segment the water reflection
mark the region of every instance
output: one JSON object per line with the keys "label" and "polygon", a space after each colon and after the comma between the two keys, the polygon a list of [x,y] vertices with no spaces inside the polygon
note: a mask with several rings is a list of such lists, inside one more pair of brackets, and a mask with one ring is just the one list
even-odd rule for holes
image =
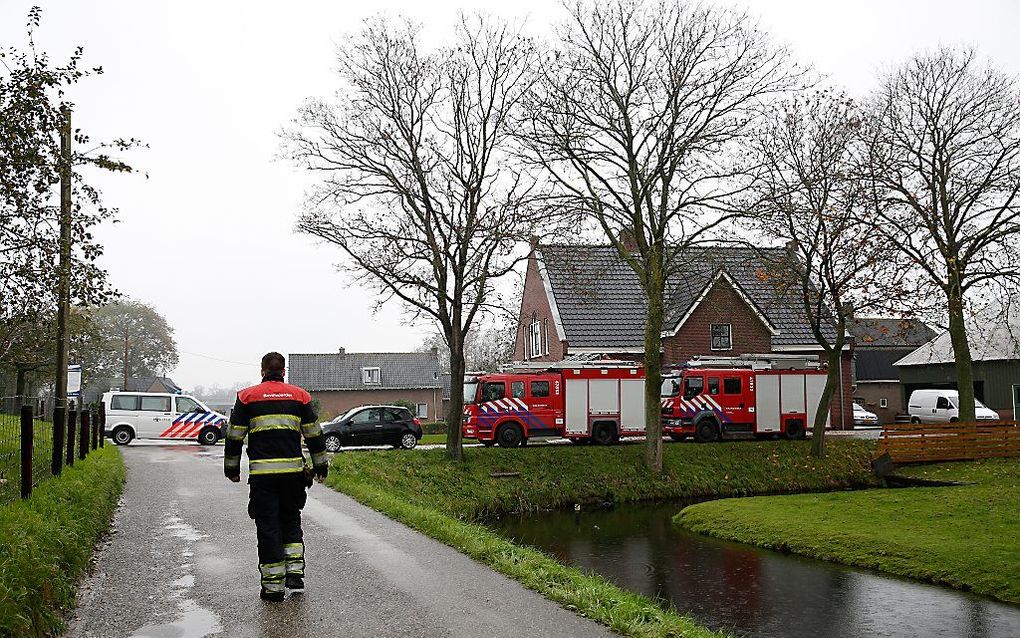
{"label": "water reflection", "polygon": [[622,506],[613,510],[577,513],[565,512],[506,518],[491,524],[495,529],[517,540],[537,547],[576,567],[597,572],[622,587],[672,603],[679,611],[690,613],[706,625],[739,635],[788,638],[830,636],[834,638],[885,637],[932,637],[1015,638],[1020,636],[1020,608],[945,588],[918,583],[686,533],[672,526],[671,518],[681,507],[675,504]]}

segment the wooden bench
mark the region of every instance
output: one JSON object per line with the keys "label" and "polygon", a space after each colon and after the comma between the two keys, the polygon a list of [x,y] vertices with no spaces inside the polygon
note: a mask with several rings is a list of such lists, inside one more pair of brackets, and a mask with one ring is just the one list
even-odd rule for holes
{"label": "wooden bench", "polygon": [[927,424],[899,423],[884,425],[875,457],[888,453],[894,463],[951,461],[1001,457],[1020,457],[1020,421],[992,421],[992,422]]}

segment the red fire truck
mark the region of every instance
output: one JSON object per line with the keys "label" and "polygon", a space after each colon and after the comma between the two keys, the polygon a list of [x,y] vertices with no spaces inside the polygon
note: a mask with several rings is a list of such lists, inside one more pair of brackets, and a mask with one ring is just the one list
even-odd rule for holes
{"label": "red fire truck", "polygon": [[735,358],[696,358],[671,374],[664,376],[661,395],[664,431],[677,441],[692,435],[698,441],[707,442],[726,437],[781,435],[791,439],[804,437],[807,429],[813,422],[826,380],[826,371],[819,362],[802,356],[788,355],[743,355]]}
{"label": "red fire truck", "polygon": [[526,444],[529,438],[544,436],[565,437],[579,443],[590,441],[599,444],[613,443],[621,437],[643,435],[645,430],[644,396],[645,378],[643,367],[635,363],[618,361],[566,360],[553,364],[510,372],[480,375],[466,378],[463,437],[477,440],[488,446],[515,447]]}

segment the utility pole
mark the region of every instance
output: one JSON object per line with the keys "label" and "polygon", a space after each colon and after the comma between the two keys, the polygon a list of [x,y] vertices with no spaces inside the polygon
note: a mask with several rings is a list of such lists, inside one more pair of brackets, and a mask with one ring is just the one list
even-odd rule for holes
{"label": "utility pole", "polygon": [[128,391],[129,365],[129,336],[125,325],[124,342],[123,373],[123,382],[122,391]]}
{"label": "utility pole", "polygon": [[60,184],[60,238],[58,274],[56,356],[55,411],[55,421],[58,409],[61,416],[65,415],[67,407],[68,339],[67,335],[70,300],[71,238],[71,152],[72,134],[70,109],[62,107],[63,123],[60,131],[61,143]]}

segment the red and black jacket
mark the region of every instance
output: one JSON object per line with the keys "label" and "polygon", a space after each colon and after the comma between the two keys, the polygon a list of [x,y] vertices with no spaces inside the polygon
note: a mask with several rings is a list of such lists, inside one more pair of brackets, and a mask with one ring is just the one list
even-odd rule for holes
{"label": "red and black jacket", "polygon": [[305,465],[302,449],[302,437],[306,442],[316,473],[323,478],[328,473],[324,439],[308,393],[300,387],[284,383],[282,374],[268,374],[261,384],[239,391],[231,417],[225,445],[224,468],[225,475],[231,478],[239,476],[242,447],[247,436],[248,442],[249,472],[250,477],[263,477],[303,473]]}

